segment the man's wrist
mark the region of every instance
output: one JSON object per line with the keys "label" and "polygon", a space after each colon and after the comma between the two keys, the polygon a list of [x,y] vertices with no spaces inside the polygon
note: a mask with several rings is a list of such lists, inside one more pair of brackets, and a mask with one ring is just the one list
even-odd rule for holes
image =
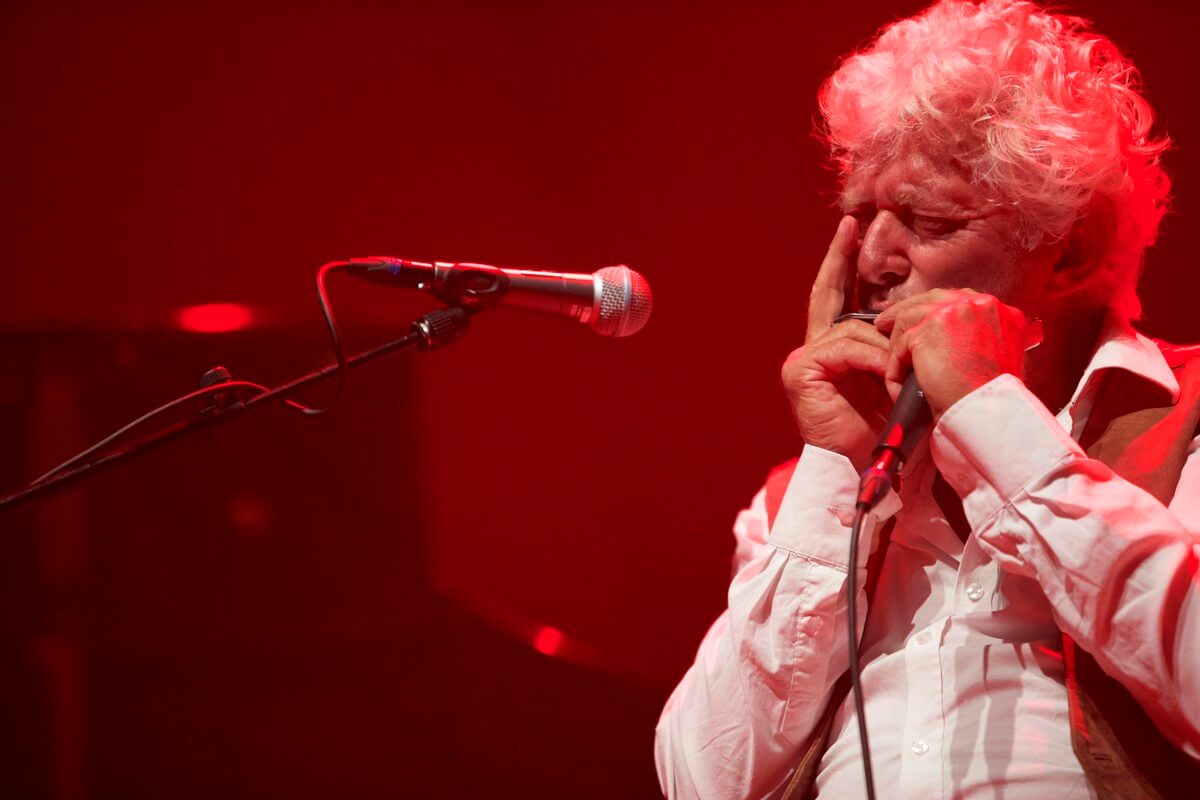
{"label": "man's wrist", "polygon": [[977,525],[1006,503],[1032,480],[1066,458],[1084,457],[1077,445],[1038,398],[1015,375],[1004,373],[966,395],[948,409],[934,427],[931,443],[933,457],[943,475],[964,501],[964,508],[971,523]]}

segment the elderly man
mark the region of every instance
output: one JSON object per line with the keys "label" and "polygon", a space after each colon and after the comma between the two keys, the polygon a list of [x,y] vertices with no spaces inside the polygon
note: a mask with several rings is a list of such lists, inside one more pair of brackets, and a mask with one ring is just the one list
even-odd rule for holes
{"label": "elderly man", "polygon": [[[1004,797],[1010,800],[1057,798],[1195,796],[1200,739],[1200,351],[1151,342],[1129,326],[1140,312],[1135,286],[1143,252],[1155,239],[1170,184],[1158,161],[1167,142],[1151,137],[1152,111],[1137,89],[1135,68],[1082,20],[1011,0],[947,1],[888,27],[864,50],[846,59],[820,90],[824,129],[843,180],[843,216],[812,290],[806,341],[785,363],[782,377],[805,444],[799,460],[776,471],[736,522],[737,566],[727,609],[705,636],[694,664],[668,701],[657,730],[656,761],[668,797],[862,797],[864,780],[855,706],[847,694],[847,547],[860,470],[869,464],[883,416],[908,372],[915,373],[934,415],[932,433],[906,466],[903,484],[867,517],[857,564],[861,678],[876,783],[888,798]],[[855,304],[881,313],[874,322],[833,320]]]}

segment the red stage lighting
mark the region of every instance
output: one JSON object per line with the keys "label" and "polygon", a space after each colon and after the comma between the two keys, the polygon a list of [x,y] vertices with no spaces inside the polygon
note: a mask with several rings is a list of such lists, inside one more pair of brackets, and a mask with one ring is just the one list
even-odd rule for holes
{"label": "red stage lighting", "polygon": [[245,329],[253,323],[254,315],[250,307],[235,303],[213,303],[188,306],[181,309],[175,314],[175,323],[181,330],[198,333],[222,333]]}
{"label": "red stage lighting", "polygon": [[558,652],[563,643],[564,637],[562,632],[555,628],[550,626],[543,626],[538,629],[533,636],[532,645],[537,651],[549,656],[555,656]]}

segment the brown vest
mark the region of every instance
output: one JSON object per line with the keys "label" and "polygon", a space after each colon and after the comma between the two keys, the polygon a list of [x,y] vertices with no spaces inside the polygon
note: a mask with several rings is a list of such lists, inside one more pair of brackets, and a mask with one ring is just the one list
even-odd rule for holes
{"label": "brown vest", "polygon": [[[1064,634],[1063,648],[1073,747],[1090,784],[1102,800],[1159,800],[1196,795],[1200,782],[1200,763],[1169,743],[1125,687],[1102,670],[1095,660]],[[1172,499],[1190,444],[1200,430],[1200,353],[1196,349],[1159,344],[1181,387],[1179,402],[1172,404],[1160,388],[1123,370],[1107,370],[1080,443],[1089,456],[1107,464],[1114,472],[1166,503]],[[835,683],[830,699],[784,793],[783,800],[805,800],[813,796],[817,772],[837,710],[849,691],[848,674]],[[765,484],[769,522],[773,523],[795,465],[796,459],[772,470]],[[868,595],[871,591],[886,544],[881,543],[868,566]]]}

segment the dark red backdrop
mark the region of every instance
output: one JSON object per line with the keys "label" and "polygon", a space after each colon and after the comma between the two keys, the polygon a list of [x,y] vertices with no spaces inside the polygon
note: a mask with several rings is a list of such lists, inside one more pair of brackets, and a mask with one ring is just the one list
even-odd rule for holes
{"label": "dark red backdrop", "polygon": [[[3,523],[5,652],[14,738],[1,769],[25,795],[68,797],[262,795],[459,796],[485,790],[515,797],[654,797],[650,742],[657,710],[723,600],[731,547],[728,526],[770,465],[791,455],[797,442],[777,386],[778,363],[798,341],[807,286],[832,227],[831,180],[811,131],[816,86],[835,61],[885,21],[922,3],[482,3],[438,3],[8,3],[0,14],[4,239],[0,316],[8,360],[1,384],[13,456],[2,467],[11,487],[190,384],[202,369],[225,360],[243,377],[277,381],[326,360],[310,276],[323,260],[377,253],[585,271],[624,261],[648,276],[657,300],[650,327],[632,340],[605,340],[569,323],[511,314],[479,319],[468,339],[439,354],[400,359],[356,375],[340,422],[276,416],[238,423],[216,441],[188,443]],[[1170,158],[1179,202],[1146,266],[1146,331],[1168,338],[1193,337],[1196,289],[1188,221],[1200,200],[1191,54],[1195,14],[1164,3],[1107,3],[1083,9],[1133,54],[1178,148]],[[380,341],[429,305],[421,299],[335,282],[334,291],[353,346]],[[259,324],[237,335],[185,336],[169,328],[174,309],[213,300],[251,304]],[[545,626],[564,634],[558,659],[535,653],[527,640]]]}

